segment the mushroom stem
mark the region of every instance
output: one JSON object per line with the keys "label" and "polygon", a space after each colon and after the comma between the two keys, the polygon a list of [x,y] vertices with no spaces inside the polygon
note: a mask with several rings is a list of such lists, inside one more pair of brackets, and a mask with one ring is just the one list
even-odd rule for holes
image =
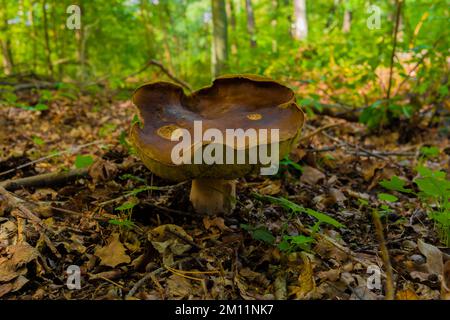
{"label": "mushroom stem", "polygon": [[236,188],[236,180],[206,179],[193,179],[190,194],[190,200],[196,212],[204,214],[213,215],[219,213],[230,213],[235,208]]}

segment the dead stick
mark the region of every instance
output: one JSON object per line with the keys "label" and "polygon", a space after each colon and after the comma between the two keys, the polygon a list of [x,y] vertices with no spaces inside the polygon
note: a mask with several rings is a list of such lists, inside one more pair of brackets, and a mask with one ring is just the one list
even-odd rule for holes
{"label": "dead stick", "polygon": [[11,173],[17,170],[31,165],[40,162],[44,161],[51,158],[59,156],[65,154],[71,154],[75,153],[88,146],[100,143],[104,141],[98,140],[100,141],[96,141],[81,145],[74,147],[64,151],[60,151],[37,159],[18,166],[9,170],[2,172],[0,172],[0,176],[10,173]]}
{"label": "dead stick", "polygon": [[31,212],[31,211],[22,204],[20,202],[17,198],[3,187],[0,184],[0,195],[4,196],[7,202],[12,206],[17,208],[23,214],[26,219],[30,221],[37,226],[39,230],[43,227],[42,220]]}
{"label": "dead stick", "polygon": [[56,185],[70,181],[79,177],[87,176],[88,172],[88,169],[84,168],[82,169],[76,169],[69,171],[58,172],[42,174],[18,179],[12,179],[1,182],[0,186],[8,190],[15,190],[22,187],[44,187]]}
{"label": "dead stick", "polygon": [[382,225],[378,212],[374,210],[372,213],[372,216],[376,231],[380,244],[381,257],[382,257],[385,268],[386,276],[386,289],[385,300],[394,300],[395,296],[395,290],[393,278],[393,271],[389,256],[389,253],[387,248]]}

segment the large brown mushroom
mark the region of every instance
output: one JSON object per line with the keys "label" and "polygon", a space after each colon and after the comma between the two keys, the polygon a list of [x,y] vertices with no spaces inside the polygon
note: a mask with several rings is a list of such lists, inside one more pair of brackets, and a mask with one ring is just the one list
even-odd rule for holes
{"label": "large brown mushroom", "polygon": [[[257,172],[268,165],[267,160],[264,164],[259,157],[250,161],[254,151],[266,147],[272,156],[276,151],[277,158],[282,159],[298,141],[304,120],[304,114],[295,102],[295,97],[292,90],[274,80],[252,75],[230,75],[215,79],[212,85],[186,95],[181,87],[172,83],[160,82],[144,84],[133,93],[133,103],[139,108],[142,125],[135,123],[131,129],[131,139],[141,160],[155,174],[163,178],[175,181],[192,180],[190,199],[196,212],[211,214],[222,212],[228,213],[233,210],[235,201],[235,179]],[[279,135],[274,139],[270,134],[266,140],[249,135],[243,140],[245,144],[236,144],[239,135],[226,139],[219,139],[215,136],[205,140],[203,135],[209,129],[216,129],[208,131],[226,137],[229,129],[242,129],[241,134],[249,129],[254,129],[257,134],[264,133],[264,129],[279,129]],[[204,159],[205,151],[218,161],[212,162]],[[245,153],[245,160],[239,162],[238,151]],[[181,139],[187,148],[179,151]],[[199,131],[197,121],[201,121],[201,127]],[[193,139],[184,140],[186,134]],[[202,140],[195,139],[196,135],[201,136]],[[175,162],[174,154],[180,156]],[[180,162],[181,158],[189,161]]]}

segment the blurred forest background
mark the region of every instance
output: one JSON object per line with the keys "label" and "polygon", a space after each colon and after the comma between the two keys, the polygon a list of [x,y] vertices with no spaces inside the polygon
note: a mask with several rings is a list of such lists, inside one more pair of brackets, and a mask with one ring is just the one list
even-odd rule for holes
{"label": "blurred forest background", "polygon": [[[443,262],[450,253],[450,197],[449,0],[77,0],[0,0],[0,296],[15,299],[166,299],[170,298],[225,299],[450,299],[450,261]],[[130,101],[133,90],[146,81],[175,81],[188,92],[210,84],[217,75],[255,73],[281,81],[295,91],[298,103],[308,116],[300,142],[280,164],[279,174],[269,177],[253,177],[238,179],[236,208],[230,216],[207,217],[196,215],[189,201],[189,186],[160,179],[144,167],[127,138],[131,122],[138,121],[137,110]],[[385,290],[368,291],[366,284],[368,265],[382,266],[386,275]],[[68,290],[65,285],[67,267],[76,264],[83,268],[83,290]],[[176,243],[184,249],[170,252],[168,243]],[[194,277],[185,275],[183,270],[193,270]]]}
{"label": "blurred forest background", "polygon": [[[402,1],[324,0],[315,1],[295,0],[177,0],[78,1],[81,11],[80,28],[72,30],[66,26],[73,11],[66,12],[72,1],[30,0],[1,0],[2,8],[0,12],[2,67],[3,75],[34,75],[51,83],[40,83],[41,89],[60,82],[94,91],[102,84],[113,88],[134,87],[128,83],[138,83],[170,75],[193,88],[208,84],[214,76],[226,73],[255,73],[279,79],[299,89],[302,106],[321,111],[326,107],[361,108],[361,120],[373,128],[393,118],[411,118],[422,106],[431,102],[439,105],[448,95],[449,2],[445,0]],[[6,95],[6,99],[15,100],[14,96]]]}

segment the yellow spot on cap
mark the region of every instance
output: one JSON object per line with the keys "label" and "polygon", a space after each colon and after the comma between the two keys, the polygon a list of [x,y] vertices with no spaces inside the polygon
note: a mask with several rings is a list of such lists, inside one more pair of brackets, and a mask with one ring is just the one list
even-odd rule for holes
{"label": "yellow spot on cap", "polygon": [[251,113],[253,114],[248,114],[247,117],[248,119],[253,120],[260,120],[262,117],[262,115],[258,113]]}
{"label": "yellow spot on cap", "polygon": [[180,129],[177,125],[171,124],[169,125],[163,126],[158,129],[157,132],[158,135],[166,139],[171,140],[171,136],[173,135],[177,136],[177,132],[173,132],[179,129]]}

